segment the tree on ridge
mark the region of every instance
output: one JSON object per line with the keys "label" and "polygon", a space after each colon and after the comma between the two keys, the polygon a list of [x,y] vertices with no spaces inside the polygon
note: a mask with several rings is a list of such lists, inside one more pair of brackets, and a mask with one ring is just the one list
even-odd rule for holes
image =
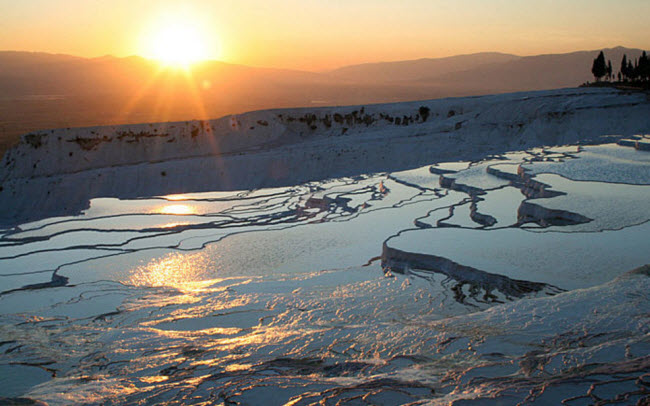
{"label": "tree on ridge", "polygon": [[607,74],[607,67],[603,51],[601,51],[598,56],[594,61],[592,67],[592,73],[596,79],[597,82],[599,82],[601,78]]}
{"label": "tree on ridge", "polygon": [[627,63],[627,59],[626,54],[624,54],[621,63],[620,71],[619,73],[622,77],[623,80],[627,80],[628,76]]}
{"label": "tree on ridge", "polygon": [[607,66],[606,71],[607,69],[607,76],[608,80],[611,80],[613,76],[611,60],[608,60]]}

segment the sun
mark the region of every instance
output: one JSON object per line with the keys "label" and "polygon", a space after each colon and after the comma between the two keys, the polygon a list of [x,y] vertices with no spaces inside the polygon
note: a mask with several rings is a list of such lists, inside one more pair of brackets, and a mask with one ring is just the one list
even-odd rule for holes
{"label": "sun", "polygon": [[177,24],[167,24],[153,31],[149,36],[148,56],[160,61],[166,65],[180,67],[188,67],[192,64],[209,58],[210,54],[203,36],[196,27],[189,25]]}

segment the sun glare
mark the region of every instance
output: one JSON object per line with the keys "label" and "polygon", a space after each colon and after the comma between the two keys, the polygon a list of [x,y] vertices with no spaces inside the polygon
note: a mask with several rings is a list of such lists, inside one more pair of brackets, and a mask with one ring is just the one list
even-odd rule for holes
{"label": "sun glare", "polygon": [[200,32],[194,27],[187,25],[176,24],[164,26],[152,33],[150,37],[149,54],[154,58],[167,65],[179,67],[187,67],[196,62],[210,58],[209,52],[206,46],[206,42]]}
{"label": "sun glare", "polygon": [[156,211],[161,214],[178,215],[187,215],[196,214],[196,210],[191,206],[183,204],[175,204],[173,205],[168,205],[157,208]]}

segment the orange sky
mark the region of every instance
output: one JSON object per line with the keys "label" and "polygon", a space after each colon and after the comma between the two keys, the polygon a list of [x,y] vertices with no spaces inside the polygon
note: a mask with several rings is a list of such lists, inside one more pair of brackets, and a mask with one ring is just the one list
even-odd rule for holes
{"label": "orange sky", "polygon": [[313,70],[322,70],[355,63],[437,57],[485,51],[497,51],[524,55],[604,48],[618,45],[650,49],[650,25],[646,22],[650,11],[650,1],[646,0],[536,0],[451,0],[279,0],[275,1],[245,0],[232,1],[114,0],[109,1],[79,0],[0,0],[0,50],[20,50],[62,53],[91,57],[109,54],[117,56],[140,55],[153,57],[152,44],[163,28],[174,24],[189,27],[200,34],[205,57],[248,65]]}

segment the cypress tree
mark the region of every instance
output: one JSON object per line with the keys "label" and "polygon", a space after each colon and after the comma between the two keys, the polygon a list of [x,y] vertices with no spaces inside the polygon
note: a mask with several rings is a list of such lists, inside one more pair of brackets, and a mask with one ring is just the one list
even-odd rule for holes
{"label": "cypress tree", "polygon": [[634,67],[631,61],[629,60],[628,59],[627,70],[627,75],[629,80],[634,80]]}
{"label": "cypress tree", "polygon": [[607,68],[603,51],[601,51],[598,56],[594,61],[592,67],[592,73],[596,79],[596,81],[600,81],[600,77],[601,78],[607,74]]}
{"label": "cypress tree", "polygon": [[640,79],[644,81],[650,80],[650,59],[649,61],[645,51],[643,51],[638,63],[639,67],[638,67]]}
{"label": "cypress tree", "polygon": [[612,67],[611,60],[608,60],[607,67],[607,77],[609,81],[610,79],[611,81],[613,72],[612,71]]}
{"label": "cypress tree", "polygon": [[620,70],[620,74],[623,78],[623,80],[627,80],[628,76],[627,65],[627,58],[625,54],[624,53],[623,58],[621,64]]}

